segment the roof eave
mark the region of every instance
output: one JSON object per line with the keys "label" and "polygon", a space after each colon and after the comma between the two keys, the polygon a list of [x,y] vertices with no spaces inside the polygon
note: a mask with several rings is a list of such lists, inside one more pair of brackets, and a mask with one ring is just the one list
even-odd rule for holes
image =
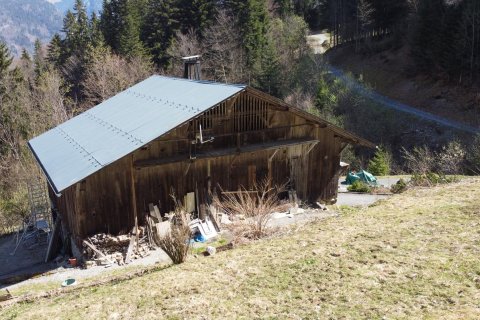
{"label": "roof eave", "polygon": [[44,167],[42,163],[38,157],[33,147],[30,143],[30,140],[27,144],[30,150],[34,156],[42,171],[47,179],[47,181],[50,186],[54,192],[56,196],[61,196],[61,191],[64,191],[62,190],[58,190],[58,189],[51,178],[47,171]]}

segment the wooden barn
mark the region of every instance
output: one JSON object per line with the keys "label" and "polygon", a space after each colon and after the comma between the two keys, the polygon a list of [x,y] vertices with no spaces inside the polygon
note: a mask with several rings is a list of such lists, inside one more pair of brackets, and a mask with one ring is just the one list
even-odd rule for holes
{"label": "wooden barn", "polygon": [[30,141],[29,145],[48,180],[52,205],[76,243],[88,236],[102,232],[117,234],[130,231],[137,218],[140,224],[144,221],[150,203],[158,204],[161,212],[166,213],[173,209],[172,192],[181,200],[188,193],[195,192],[197,207],[203,208],[209,193],[215,190],[235,191],[242,187],[251,188],[257,180],[268,178],[277,185],[288,181],[288,186],[296,191],[298,198],[308,202],[335,202],[340,168],[340,153],[349,143],[372,147],[371,143],[298,108],[250,87],[167,77],[155,75],[107,100]]}

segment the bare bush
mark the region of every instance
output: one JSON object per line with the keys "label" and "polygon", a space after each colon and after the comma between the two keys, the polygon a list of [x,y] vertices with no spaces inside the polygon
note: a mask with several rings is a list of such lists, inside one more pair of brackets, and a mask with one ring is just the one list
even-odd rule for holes
{"label": "bare bush", "polygon": [[172,224],[170,230],[167,234],[163,236],[158,239],[158,244],[161,249],[170,257],[174,264],[178,264],[183,263],[186,259],[189,251],[190,245],[190,241],[192,234],[186,217],[184,211],[177,211],[174,218],[175,224]]}
{"label": "bare bush", "polygon": [[466,156],[466,152],[462,145],[457,141],[451,141],[446,145],[442,147],[440,151],[436,155],[436,160],[438,172],[445,174],[457,174],[461,173]]}
{"label": "bare bush", "polygon": [[285,190],[285,186],[271,186],[270,180],[267,179],[255,184],[252,192],[243,187],[238,192],[230,193],[222,193],[223,199],[214,196],[214,202],[215,206],[229,215],[234,218],[240,215],[244,215],[246,219],[237,221],[230,227],[234,229],[237,238],[259,239],[269,234],[269,229],[267,225],[271,219],[274,212],[285,206],[279,200],[279,194]]}
{"label": "bare bush", "polygon": [[56,70],[47,70],[40,75],[37,81],[37,84],[32,92],[32,99],[34,102],[42,112],[37,112],[37,121],[32,123],[34,134],[39,134],[68,120],[72,116],[67,112],[66,101],[66,91],[65,84],[63,80]]}
{"label": "bare bush", "polygon": [[293,105],[303,110],[307,111],[311,110],[314,106],[315,98],[312,93],[304,92],[301,88],[297,88],[291,92],[285,99],[285,101],[289,104]]}
{"label": "bare bush", "polygon": [[433,169],[435,166],[435,154],[426,146],[421,147],[414,147],[412,151],[409,151],[402,147],[402,155],[405,160],[405,164],[408,170],[413,173],[426,174],[433,171]]}
{"label": "bare bush", "polygon": [[85,96],[85,105],[78,111],[83,111],[94,105],[99,103],[113,96],[119,92],[152,75],[154,71],[152,65],[145,58],[139,57],[135,57],[128,59],[107,52],[98,54],[93,57],[93,62],[86,72],[85,79],[82,84]]}

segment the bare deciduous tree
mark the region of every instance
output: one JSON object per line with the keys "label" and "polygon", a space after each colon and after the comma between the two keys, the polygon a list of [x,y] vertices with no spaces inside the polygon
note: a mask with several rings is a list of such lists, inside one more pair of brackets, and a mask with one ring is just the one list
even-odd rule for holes
{"label": "bare deciduous tree", "polygon": [[205,33],[205,38],[203,42],[204,49],[204,68],[214,80],[229,83],[235,83],[246,82],[247,78],[246,67],[246,57],[241,42],[241,36],[238,30],[235,29],[235,23],[233,18],[224,11],[220,11],[217,16],[215,24],[210,27]]}
{"label": "bare deciduous tree", "polygon": [[82,83],[86,99],[80,111],[85,110],[113,96],[119,92],[140,81],[153,74],[154,70],[150,62],[141,57],[136,57],[128,59],[109,53],[104,53],[95,56],[91,65],[86,72],[85,79]]}
{"label": "bare deciduous tree", "polygon": [[71,116],[67,111],[65,103],[66,92],[65,83],[56,70],[49,70],[42,73],[37,80],[37,84],[32,92],[33,100],[37,106],[38,113],[35,115],[38,120],[32,123],[33,135],[41,133],[68,120]]}

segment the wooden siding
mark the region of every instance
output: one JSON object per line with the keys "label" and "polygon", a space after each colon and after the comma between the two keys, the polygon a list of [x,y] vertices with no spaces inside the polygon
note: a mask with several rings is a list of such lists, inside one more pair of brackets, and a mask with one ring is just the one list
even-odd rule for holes
{"label": "wooden siding", "polygon": [[[136,206],[140,223],[142,223],[149,203],[158,204],[162,213],[172,210],[174,205],[172,194],[181,199],[189,192],[198,192],[201,204],[206,202],[207,193],[222,190],[237,190],[241,187],[252,188],[254,182],[269,177],[276,184],[289,183],[300,199],[311,202],[336,199],[340,153],[345,142],[335,135],[334,131],[299,115],[258,95],[243,92],[173,130],[64,191],[61,197],[51,197],[71,233],[79,240],[94,233],[105,232],[114,234],[127,232],[134,224],[132,197],[132,169],[136,193]],[[203,144],[199,143],[200,125],[204,141],[212,140]]]}

